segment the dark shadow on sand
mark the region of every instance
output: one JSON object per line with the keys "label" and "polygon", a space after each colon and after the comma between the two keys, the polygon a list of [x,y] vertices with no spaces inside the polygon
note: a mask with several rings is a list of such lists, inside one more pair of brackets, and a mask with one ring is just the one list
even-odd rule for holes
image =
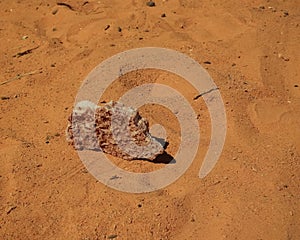
{"label": "dark shadow on sand", "polygon": [[163,154],[159,155],[154,159],[155,160],[150,161],[156,164],[162,164],[160,163],[167,164],[175,164],[176,162],[176,161],[172,156],[165,152]]}

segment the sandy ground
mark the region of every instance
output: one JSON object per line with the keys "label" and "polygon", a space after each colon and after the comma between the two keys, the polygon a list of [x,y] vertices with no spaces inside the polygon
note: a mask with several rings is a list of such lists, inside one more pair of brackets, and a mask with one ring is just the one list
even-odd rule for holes
{"label": "sandy ground", "polygon": [[[298,0],[205,0],[201,1],[183,0],[156,0],[156,7],[148,7],[143,0],[62,1],[66,5],[57,5],[57,1],[32,1],[1,0],[0,5],[0,62],[1,66],[0,85],[1,106],[0,125],[1,134],[0,143],[1,158],[0,179],[0,238],[5,239],[218,239],[276,239],[295,240],[300,239],[300,99],[300,5]],[[197,155],[192,165],[180,179],[166,188],[151,193],[132,194],[116,191],[97,181],[84,167],[76,152],[67,144],[64,131],[78,90],[86,75],[102,61],[115,54],[132,48],[149,46],[170,48],[189,55],[205,67],[219,88],[226,107],[228,126],[226,142],[219,163],[205,179],[198,179],[198,172],[210,141],[210,120],[208,112],[202,99],[193,100],[197,92],[178,77],[162,71],[146,70],[126,75],[117,80],[106,93],[105,100],[115,100],[132,87],[147,82],[158,82],[177,87],[188,100],[199,116],[199,125],[201,129],[201,141]],[[150,120],[150,124],[161,123],[167,129],[169,145],[167,151],[171,154],[176,150],[180,141],[180,133],[177,120],[168,110],[155,106],[146,106],[141,109],[142,115]],[[163,167],[164,163],[111,159],[121,167],[136,172],[147,172]]]}

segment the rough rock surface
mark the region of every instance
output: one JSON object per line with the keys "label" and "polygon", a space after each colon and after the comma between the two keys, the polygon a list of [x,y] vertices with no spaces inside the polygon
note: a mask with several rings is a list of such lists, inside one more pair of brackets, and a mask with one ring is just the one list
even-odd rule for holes
{"label": "rough rock surface", "polygon": [[81,102],[74,108],[73,113],[69,118],[69,122],[66,132],[68,142],[72,144],[75,149],[84,150],[84,149],[95,150],[101,150],[106,153],[125,159],[146,159],[153,160],[160,154],[162,154],[164,150],[162,145],[150,135],[148,121],[140,116],[137,110],[123,105],[122,103],[112,101],[102,106],[98,106],[88,101]]}

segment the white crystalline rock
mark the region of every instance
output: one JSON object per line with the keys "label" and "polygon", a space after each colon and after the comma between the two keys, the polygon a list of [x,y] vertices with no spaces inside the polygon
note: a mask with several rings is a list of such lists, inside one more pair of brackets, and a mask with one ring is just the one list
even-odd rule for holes
{"label": "white crystalline rock", "polygon": [[100,150],[111,155],[125,159],[143,159],[154,160],[156,157],[164,152],[163,146],[155,139],[150,134],[148,121],[140,116],[137,110],[123,105],[122,103],[112,101],[102,106],[98,106],[91,102],[87,101],[82,101],[74,108],[73,113],[69,118],[69,123],[66,132],[68,142],[72,144],[77,149],[81,150],[85,149],[94,150]]}

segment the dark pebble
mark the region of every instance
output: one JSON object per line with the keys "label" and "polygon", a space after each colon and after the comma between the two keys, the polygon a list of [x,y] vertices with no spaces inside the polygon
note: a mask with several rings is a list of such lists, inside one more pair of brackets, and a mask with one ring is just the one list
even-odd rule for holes
{"label": "dark pebble", "polygon": [[209,61],[205,61],[204,64],[211,64],[211,62]]}
{"label": "dark pebble", "polygon": [[118,32],[122,32],[122,28],[120,27],[118,27]]}
{"label": "dark pebble", "polygon": [[162,16],[160,17],[165,18],[166,16],[166,14],[164,13],[160,15]]}
{"label": "dark pebble", "polygon": [[2,99],[0,100],[9,100],[10,98],[11,97],[4,96],[0,98]]}
{"label": "dark pebble", "polygon": [[296,87],[296,88],[300,86],[296,84],[293,86]]}
{"label": "dark pebble", "polygon": [[151,1],[148,1],[146,4],[148,5],[146,6],[153,7],[155,6],[155,2]]}
{"label": "dark pebble", "polygon": [[105,31],[109,29],[110,27],[110,25],[107,25],[104,29]]}

